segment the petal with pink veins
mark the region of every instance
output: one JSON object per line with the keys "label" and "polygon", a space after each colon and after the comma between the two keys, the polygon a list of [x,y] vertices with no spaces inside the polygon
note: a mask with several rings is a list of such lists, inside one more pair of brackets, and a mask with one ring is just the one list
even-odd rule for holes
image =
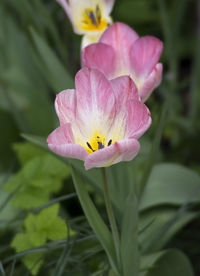
{"label": "petal with pink veins", "polygon": [[97,69],[104,73],[108,78],[112,77],[115,71],[115,54],[114,49],[110,46],[106,44],[102,43],[93,43],[95,44],[91,44],[83,49],[82,54],[82,66],[84,66]]}
{"label": "petal with pink veins", "polygon": [[116,55],[116,71],[114,75],[113,74],[113,78],[116,77],[120,75],[127,75],[127,72],[130,72],[131,65],[130,60],[131,49],[134,43],[139,37],[135,31],[127,25],[123,23],[119,22],[117,22],[108,27],[101,37],[99,42],[101,42],[109,45],[112,46],[115,51]]}
{"label": "petal with pink veins", "polygon": [[158,63],[150,74],[144,81],[140,89],[140,95],[142,102],[145,102],[147,99],[151,94],[154,89],[160,85],[162,79],[162,75],[163,67],[161,63]]}
{"label": "petal with pink veins", "polygon": [[138,141],[134,139],[127,139],[129,140],[124,140],[118,141],[110,146],[108,146],[89,155],[87,157],[84,164],[86,170],[96,167],[107,167],[122,161],[129,161],[131,160],[138,154],[140,146]]}
{"label": "petal with pink veins", "polygon": [[74,139],[72,131],[71,126],[70,124],[66,124],[61,126],[56,129],[48,136],[47,143],[49,148],[54,152],[60,155],[65,157],[74,158],[82,160],[85,160],[88,154],[85,149],[81,146],[77,144],[74,144]]}
{"label": "petal with pink veins", "polygon": [[143,103],[139,101],[129,101],[126,105],[127,117],[126,115],[125,137],[139,139],[149,127],[151,124],[151,117],[150,112],[146,105]]}
{"label": "petal with pink veins", "polygon": [[139,38],[133,45],[131,51],[131,61],[134,78],[135,77],[139,79],[143,79],[147,77],[150,74],[157,63],[161,55],[163,47],[163,43],[158,39],[156,37],[150,36],[146,36]]}
{"label": "petal with pink veins", "polygon": [[90,129],[98,128],[103,129],[105,133],[109,128],[113,121],[115,116],[115,98],[110,82],[105,78],[104,74],[97,70],[84,67],[76,74],[75,81],[76,91],[77,105],[77,109],[76,114],[77,118],[80,122],[79,123],[81,130],[88,133]]}
{"label": "petal with pink veins", "polygon": [[134,100],[139,100],[139,96],[137,88],[131,77],[127,76],[121,76],[110,81],[115,95],[116,101],[116,113],[120,112],[120,111],[127,101]]}
{"label": "petal with pink veins", "polygon": [[68,122],[74,121],[75,116],[76,104],[75,90],[71,89],[67,89],[69,90],[65,90],[56,95],[55,107],[57,115],[58,115],[61,126],[63,124],[65,124]]}

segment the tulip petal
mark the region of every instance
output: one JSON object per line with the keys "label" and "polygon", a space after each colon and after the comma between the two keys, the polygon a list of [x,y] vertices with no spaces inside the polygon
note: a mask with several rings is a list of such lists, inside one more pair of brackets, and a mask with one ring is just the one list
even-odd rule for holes
{"label": "tulip petal", "polygon": [[140,95],[142,102],[145,102],[148,98],[154,89],[160,85],[162,79],[162,75],[163,67],[161,63],[158,63],[155,67],[154,69],[147,78],[144,82],[140,89]]}
{"label": "tulip petal", "polygon": [[82,54],[82,65],[90,68],[94,68],[99,70],[105,74],[108,78],[112,77],[115,71],[115,56],[114,49],[110,46],[106,44],[102,43],[95,43],[90,45],[83,49]]}
{"label": "tulip petal", "polygon": [[105,7],[107,11],[107,14],[110,14],[112,10],[115,0],[104,0],[105,4]]}
{"label": "tulip petal", "polygon": [[116,101],[116,113],[119,113],[123,106],[126,105],[126,102],[132,100],[139,100],[139,96],[137,88],[131,77],[127,76],[121,76],[110,81],[115,95]]}
{"label": "tulip petal", "polygon": [[61,125],[74,121],[76,108],[76,103],[75,90],[71,89],[67,89],[69,90],[65,90],[56,95],[55,106],[56,112],[59,118],[60,123]]}
{"label": "tulip petal", "polygon": [[129,139],[127,140],[121,140],[110,146],[108,146],[89,155],[87,157],[84,164],[86,170],[96,167],[106,167],[117,163],[123,161],[129,161],[133,159],[137,154],[139,150],[140,146],[138,141],[134,139]]}
{"label": "tulip petal", "polygon": [[76,74],[75,81],[76,91],[77,105],[76,116],[79,121],[79,125],[81,130],[87,137],[92,129],[93,132],[95,128],[102,132],[107,132],[114,119],[115,115],[115,97],[110,83],[105,77],[103,73],[94,69],[89,69],[85,67]]}
{"label": "tulip petal", "polygon": [[129,101],[126,105],[127,116],[126,119],[126,132],[125,137],[130,138],[128,139],[133,138],[137,139],[140,138],[149,127],[151,123],[151,117],[150,112],[146,105],[139,101]]}
{"label": "tulip petal", "polygon": [[116,66],[117,70],[113,76],[113,78],[121,75],[128,75],[130,71],[131,66],[130,61],[130,52],[132,47],[134,43],[139,37],[136,32],[127,25],[123,23],[117,22],[108,27],[101,37],[99,42],[101,42],[109,45],[113,47],[115,51],[116,55]]}
{"label": "tulip petal", "polygon": [[157,63],[161,55],[163,47],[163,43],[158,39],[156,37],[150,36],[145,36],[140,38],[134,43],[134,44],[131,51],[131,57],[132,69],[136,78],[143,78],[143,79],[149,75],[147,74],[150,74]]}
{"label": "tulip petal", "polygon": [[74,140],[71,125],[67,123],[67,124],[61,126],[56,129],[48,136],[47,143],[50,149],[54,152],[62,156],[71,158],[75,158],[83,160],[87,157],[88,154],[85,149],[81,146],[77,144],[74,144]]}

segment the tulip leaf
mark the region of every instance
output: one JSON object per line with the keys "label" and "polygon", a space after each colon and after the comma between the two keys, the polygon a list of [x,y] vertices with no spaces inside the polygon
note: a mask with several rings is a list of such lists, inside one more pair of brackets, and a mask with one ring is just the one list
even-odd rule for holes
{"label": "tulip leaf", "polygon": [[161,276],[159,275],[166,276],[176,275],[187,276],[194,276],[194,274],[190,263],[188,259],[185,255],[185,254],[180,251],[175,249],[170,249],[172,250],[168,250],[153,254],[145,256],[142,258],[141,271],[140,276]]}
{"label": "tulip leaf", "polygon": [[32,36],[37,49],[44,64],[44,69],[47,73],[48,71],[47,77],[47,81],[49,81],[52,86],[56,91],[56,93],[62,90],[69,88],[73,88],[74,86],[74,82],[69,74],[63,65],[53,51],[38,33],[33,29],[31,29],[31,34]]}
{"label": "tulip leaf", "polygon": [[139,235],[139,239],[141,247],[141,251],[145,253],[153,252],[151,250],[158,250],[162,249],[171,238],[181,229],[192,220],[200,214],[198,212],[190,211],[182,209],[178,209],[174,207],[165,207],[159,208],[151,209],[141,213],[140,217],[139,226],[141,232]]}
{"label": "tulip leaf", "polygon": [[86,184],[76,169],[71,166],[72,176],[75,187],[82,207],[90,225],[98,238],[102,246],[106,252],[111,265],[115,272],[118,273],[118,267],[116,258],[116,254],[114,246],[113,239],[111,233],[108,229],[98,212],[91,199],[90,198],[85,185]]}
{"label": "tulip leaf", "polygon": [[182,166],[175,164],[164,163],[154,166],[154,167],[150,176],[148,182],[141,198],[139,209],[142,210],[159,205],[168,204],[176,206],[181,205],[187,202],[194,203],[200,203],[200,177],[194,172]]}
{"label": "tulip leaf", "polygon": [[138,236],[137,232],[138,218],[137,201],[136,196],[134,191],[132,191],[129,195],[126,201],[126,202],[122,224],[121,243],[121,256],[122,260],[123,274],[124,276],[128,276],[132,275],[136,276],[138,275],[139,267],[138,243]]}

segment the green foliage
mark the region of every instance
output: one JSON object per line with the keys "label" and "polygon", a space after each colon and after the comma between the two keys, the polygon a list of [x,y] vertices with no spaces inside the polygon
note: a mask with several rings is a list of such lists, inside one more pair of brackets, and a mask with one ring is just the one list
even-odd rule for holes
{"label": "green foliage", "polygon": [[[21,252],[27,250],[39,247],[45,244],[48,240],[55,241],[67,238],[67,228],[66,224],[63,219],[58,216],[59,207],[58,203],[43,210],[37,215],[29,214],[24,223],[25,229],[24,233],[18,233],[14,238],[11,245],[17,252]],[[40,252],[36,253],[29,254],[23,257],[23,261],[26,266],[31,272],[35,276],[44,261],[44,254]],[[74,233],[71,229],[68,234],[73,235]]]}
{"label": "green foliage", "polygon": [[56,92],[59,92],[60,90],[64,90],[66,87],[73,88],[74,84],[73,80],[72,79],[66,70],[63,65],[56,56],[50,48],[40,36],[32,29],[31,32],[33,39],[39,53],[44,64],[44,70],[48,70],[47,81],[49,81],[51,85],[52,85]]}
{"label": "green foliage", "polygon": [[81,203],[86,216],[93,230],[97,236],[106,252],[114,271],[118,274],[119,274],[119,269],[116,258],[116,253],[115,253],[113,240],[111,234],[109,230],[102,219],[90,198],[88,193],[84,185],[85,184],[79,173],[72,167],[71,169],[72,171],[72,175],[75,187]]}
{"label": "green foliage", "polygon": [[123,266],[123,274],[124,276],[135,275],[135,276],[139,275],[139,257],[138,236],[138,219],[137,200],[135,192],[132,190],[127,199],[126,202],[122,224],[121,241],[121,255]]}
{"label": "green foliage", "polygon": [[179,205],[186,203],[200,203],[200,178],[198,174],[189,169],[179,165],[170,163],[172,164],[160,164],[154,167],[150,176],[145,190],[142,196],[140,203],[140,209],[142,210],[162,204]]}
{"label": "green foliage", "polygon": [[194,276],[192,268],[190,263],[186,256],[181,251],[177,250],[165,250],[167,251],[163,251],[149,255],[145,256],[143,256],[141,266],[141,271],[145,271],[140,273],[140,276],[161,276],[159,275],[166,276],[176,275],[187,276]]}
{"label": "green foliage", "polygon": [[61,187],[63,179],[69,176],[69,169],[61,162],[51,155],[42,151],[27,143],[23,143],[21,144],[16,144],[14,147],[21,163],[22,167],[20,171],[16,174],[5,184],[4,188],[7,192],[14,193],[12,201],[13,201],[14,206],[19,207],[26,209],[30,209],[38,207],[47,202],[52,194],[58,192]]}

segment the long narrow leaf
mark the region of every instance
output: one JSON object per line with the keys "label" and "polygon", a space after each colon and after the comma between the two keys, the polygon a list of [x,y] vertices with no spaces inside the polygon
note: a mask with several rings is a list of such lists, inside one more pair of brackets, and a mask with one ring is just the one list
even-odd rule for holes
{"label": "long narrow leaf", "polygon": [[35,30],[31,29],[31,34],[33,38],[36,47],[45,66],[44,69],[48,71],[47,81],[49,81],[54,89],[57,90],[54,92],[58,92],[65,89],[69,88],[73,88],[74,84],[73,80],[72,79],[67,71],[63,65],[59,60],[58,58],[52,50]]}
{"label": "long narrow leaf", "polygon": [[111,234],[104,222],[100,216],[96,208],[90,198],[85,186],[85,184],[83,180],[78,173],[75,168],[71,167],[73,180],[78,196],[85,214],[88,220],[90,225],[97,236],[99,240],[106,252],[112,267],[115,271],[117,274],[118,272],[117,263],[115,250],[114,247],[113,239]]}
{"label": "long narrow leaf", "polygon": [[126,276],[133,276],[131,275],[138,276],[139,266],[138,243],[137,227],[138,223],[138,218],[137,201],[136,196],[134,191],[132,191],[128,197],[125,208],[124,213],[124,215],[122,223],[121,246],[121,252],[123,271],[123,275]]}

